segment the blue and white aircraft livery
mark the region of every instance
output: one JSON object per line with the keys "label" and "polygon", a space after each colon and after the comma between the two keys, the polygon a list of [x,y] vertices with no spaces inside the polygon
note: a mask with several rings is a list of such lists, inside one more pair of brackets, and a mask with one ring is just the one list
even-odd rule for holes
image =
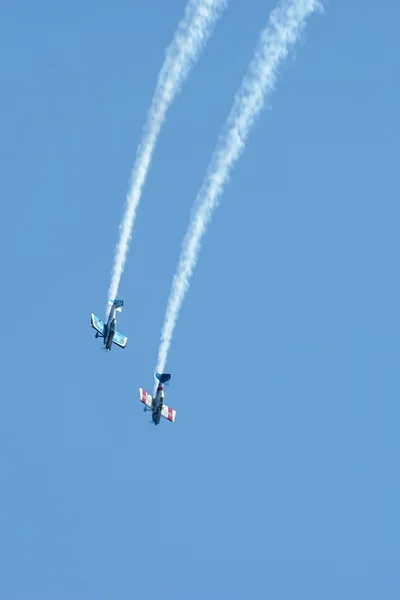
{"label": "blue and white aircraft livery", "polygon": [[108,304],[112,306],[111,307],[107,322],[106,324],[92,313],[91,316],[91,325],[96,331],[95,338],[102,337],[104,342],[104,348],[106,351],[110,351],[113,343],[124,349],[126,346],[128,338],[115,330],[116,324],[116,311],[121,312],[125,301],[116,299],[114,300],[109,300]]}
{"label": "blue and white aircraft livery", "polygon": [[161,416],[172,422],[175,422],[176,411],[164,404],[164,386],[171,378],[171,374],[164,374],[156,373],[155,376],[158,379],[159,383],[156,394],[154,398],[140,387],[139,390],[139,398],[141,402],[145,404],[144,411],[151,410],[152,412],[152,420],[156,426],[160,423]]}

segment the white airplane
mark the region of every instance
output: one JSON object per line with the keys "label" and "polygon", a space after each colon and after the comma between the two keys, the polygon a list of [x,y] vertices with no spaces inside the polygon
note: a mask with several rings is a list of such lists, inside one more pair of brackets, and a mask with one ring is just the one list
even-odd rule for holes
{"label": "white airplane", "polygon": [[115,299],[117,300],[109,300],[108,303],[111,307],[107,322],[105,323],[92,313],[91,316],[91,325],[96,331],[95,338],[103,337],[104,343],[104,348],[106,351],[110,351],[113,343],[124,349],[128,338],[115,330],[116,322],[116,311],[121,312],[125,301]]}
{"label": "white airplane", "polygon": [[156,373],[155,376],[160,382],[157,388],[156,394],[154,398],[140,387],[139,390],[139,398],[141,402],[145,404],[144,411],[151,410],[152,412],[152,420],[156,426],[160,423],[161,416],[172,422],[175,422],[176,411],[164,404],[164,386],[171,378],[171,374],[164,374]]}

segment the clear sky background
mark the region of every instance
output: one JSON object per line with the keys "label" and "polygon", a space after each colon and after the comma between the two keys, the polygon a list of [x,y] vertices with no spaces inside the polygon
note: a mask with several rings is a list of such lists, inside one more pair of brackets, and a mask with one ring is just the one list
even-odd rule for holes
{"label": "clear sky background", "polygon": [[325,14],[311,17],[301,43],[279,73],[277,88],[251,135],[206,236],[195,275],[178,322],[167,367],[173,376],[165,401],[177,410],[176,423],[151,426],[138,400],[138,386],[151,390],[166,302],[192,204],[258,36],[275,4],[272,0],[232,0],[200,60],[168,114],[143,193],[120,293],[126,303],[117,328],[129,337],[127,348],[104,353],[90,326],[90,313],[104,314],[113,256],[135,154],[165,49],[184,10],[185,0],[5,1],[0,3],[1,131],[1,276],[3,305],[0,356],[2,387],[0,410],[0,597],[5,600],[226,599],[387,600],[400,598],[399,455],[399,200],[398,189],[400,9],[397,3],[327,1]]}

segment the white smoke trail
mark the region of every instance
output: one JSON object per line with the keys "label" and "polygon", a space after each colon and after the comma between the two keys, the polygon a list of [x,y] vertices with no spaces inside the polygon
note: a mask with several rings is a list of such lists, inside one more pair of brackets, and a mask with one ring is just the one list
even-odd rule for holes
{"label": "white smoke trail", "polygon": [[228,0],[189,0],[185,10],[184,16],[179,24],[172,42],[166,52],[165,61],[159,74],[157,84],[147,116],[142,139],[137,152],[136,160],[131,177],[131,184],[127,197],[125,214],[120,226],[120,238],[116,248],[111,283],[109,288],[108,297],[112,299],[116,298],[120,281],[125,264],[135,218],[143,187],[159,133],[165,118],[167,110],[175,97],[179,92],[182,84],[197,60],[205,44],[212,33],[215,22],[219,18],[227,4]]}
{"label": "white smoke trail", "polygon": [[306,18],[318,8],[322,8],[318,0],[283,0],[271,14],[267,26],[262,32],[253,57],[240,88],[235,97],[233,106],[227,120],[225,133],[220,137],[194,205],[189,226],[183,244],[182,249],[169,298],[161,337],[156,372],[163,372],[177,319],[196,264],[202,238],[210,221],[234,164],[243,150],[252,126],[263,106],[266,96],[272,92],[275,85],[277,68],[299,38],[305,24]]}

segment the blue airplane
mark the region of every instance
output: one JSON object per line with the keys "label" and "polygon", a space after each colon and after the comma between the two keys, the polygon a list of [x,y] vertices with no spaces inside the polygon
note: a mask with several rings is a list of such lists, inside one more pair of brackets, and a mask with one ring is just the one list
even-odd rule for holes
{"label": "blue airplane", "polygon": [[145,405],[143,410],[146,412],[148,410],[152,412],[152,420],[155,425],[159,425],[162,416],[171,422],[175,422],[176,415],[176,411],[164,404],[164,384],[168,386],[168,382],[171,378],[171,374],[161,373],[156,373],[155,376],[159,382],[157,388],[156,394],[154,398],[143,389],[139,387],[139,400]]}
{"label": "blue airplane", "polygon": [[92,313],[91,316],[91,325],[96,331],[95,338],[102,337],[104,341],[104,348],[106,351],[110,351],[113,343],[124,349],[127,343],[127,337],[119,333],[115,330],[116,322],[116,311],[121,312],[125,301],[115,299],[108,302],[111,307],[107,322],[106,324]]}

